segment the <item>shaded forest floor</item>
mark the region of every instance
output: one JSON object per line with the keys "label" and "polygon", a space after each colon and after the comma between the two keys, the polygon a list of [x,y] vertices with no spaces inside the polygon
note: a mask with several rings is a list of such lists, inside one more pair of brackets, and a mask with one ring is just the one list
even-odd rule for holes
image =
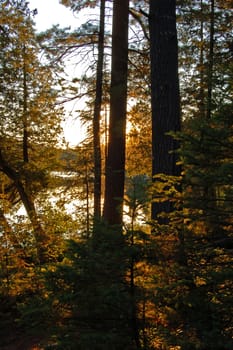
{"label": "shaded forest floor", "polygon": [[9,326],[7,330],[5,330],[4,334],[1,334],[0,349],[1,350],[44,350],[45,346],[48,346],[48,336],[44,335],[32,335],[26,334],[23,330],[17,329],[17,328],[13,326]]}
{"label": "shaded forest floor", "polygon": [[49,341],[51,338],[46,325],[42,323],[39,327],[34,325],[30,327],[24,325],[20,325],[18,321],[19,321],[20,315],[17,309],[16,304],[15,298],[7,297],[0,298],[0,302],[2,309],[0,312],[0,350],[44,350],[51,342]]}
{"label": "shaded forest floor", "polygon": [[41,345],[37,345],[43,343],[41,339],[38,338],[40,337],[27,337],[22,334],[18,334],[17,337],[18,338],[14,337],[14,339],[11,339],[11,337],[8,338],[10,338],[5,346],[1,346],[0,349],[3,350],[42,350],[45,348]]}

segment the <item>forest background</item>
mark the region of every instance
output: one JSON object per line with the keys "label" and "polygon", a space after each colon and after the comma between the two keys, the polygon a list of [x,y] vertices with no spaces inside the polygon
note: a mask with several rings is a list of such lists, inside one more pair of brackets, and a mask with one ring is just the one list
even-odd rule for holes
{"label": "forest background", "polygon": [[[55,26],[42,33],[36,33],[34,21],[37,10],[29,8],[26,0],[0,0],[0,37],[0,185],[0,349],[107,349],[224,350],[233,348],[232,309],[232,268],[233,234],[232,207],[233,196],[232,55],[232,0],[183,0],[59,1],[79,15],[87,10],[92,13],[86,22],[74,29]],[[86,138],[72,148],[62,139],[62,123],[66,117],[65,104],[75,101],[73,114],[80,117],[87,131]],[[67,75],[67,65],[73,66],[74,76]]]}

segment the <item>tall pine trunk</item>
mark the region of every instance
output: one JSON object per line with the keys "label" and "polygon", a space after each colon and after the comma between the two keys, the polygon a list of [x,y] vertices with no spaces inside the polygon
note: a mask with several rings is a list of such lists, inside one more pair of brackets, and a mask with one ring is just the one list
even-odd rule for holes
{"label": "tall pine trunk", "polygon": [[26,46],[24,43],[23,48],[23,58],[24,62],[23,67],[23,157],[24,163],[28,163],[29,161],[28,148],[28,93],[27,78],[27,74],[26,59],[27,61],[26,52]]}
{"label": "tall pine trunk", "polygon": [[214,0],[211,0],[210,7],[210,26],[209,41],[209,45],[208,66],[208,74],[207,78],[208,82],[207,101],[207,111],[206,116],[207,114],[207,119],[211,119],[212,107],[212,100],[213,80],[213,76],[214,56],[214,37],[215,27],[214,29],[215,23],[215,4]]}
{"label": "tall pine trunk", "polygon": [[126,117],[127,95],[128,39],[128,24],[129,0],[115,0],[113,4],[112,48],[112,61],[111,80],[110,103],[109,139],[108,146],[108,152],[106,162],[105,194],[104,203],[104,211],[103,216],[105,221],[111,225],[122,225],[124,188],[125,170],[125,149]]}
{"label": "tall pine trunk", "polygon": [[94,143],[93,141],[94,151],[94,232],[95,230],[95,223],[100,219],[101,215],[101,174],[102,170],[101,161],[101,156],[100,133],[100,117],[102,100],[103,80],[103,73],[104,51],[104,40],[105,18],[105,0],[101,0],[100,7],[100,22],[99,27],[98,50],[98,56],[96,76],[96,92],[94,108],[93,127]]}
{"label": "tall pine trunk", "polygon": [[[179,175],[181,169],[176,165],[177,157],[174,151],[178,146],[177,141],[172,137],[165,134],[171,131],[180,131],[180,102],[178,72],[178,52],[176,22],[176,0],[150,0],[149,26],[151,46],[150,48],[151,62],[151,86],[152,120],[152,176],[162,173],[169,175]],[[163,203],[153,203],[152,208],[152,219],[158,219],[160,223],[164,223],[165,220],[157,217],[160,212],[170,213],[173,209],[170,202]]]}

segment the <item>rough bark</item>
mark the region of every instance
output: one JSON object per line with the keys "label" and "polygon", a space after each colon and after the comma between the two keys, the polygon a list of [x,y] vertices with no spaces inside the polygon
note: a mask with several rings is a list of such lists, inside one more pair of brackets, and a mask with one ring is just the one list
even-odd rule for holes
{"label": "rough bark", "polygon": [[96,76],[96,92],[94,108],[93,126],[94,144],[94,232],[95,230],[95,220],[97,221],[101,218],[101,174],[102,170],[101,161],[101,156],[100,133],[100,118],[102,99],[103,77],[104,48],[104,40],[105,18],[105,0],[101,0],[100,7],[100,23],[99,28],[98,51],[98,56]]}
{"label": "rough bark", "polygon": [[214,29],[215,21],[215,4],[214,0],[211,0],[210,9],[210,29],[209,48],[208,67],[208,83],[207,102],[207,119],[211,119],[212,105],[212,99],[213,81],[213,71],[214,59],[213,61],[214,53],[214,37],[215,27]]}
{"label": "rough bark", "polygon": [[113,16],[112,39],[112,63],[111,80],[110,103],[110,112],[109,133],[108,152],[106,162],[105,195],[103,218],[109,225],[122,225],[122,218],[124,190],[125,168],[125,144],[126,122],[127,85],[127,72],[128,50],[128,24],[129,2],[128,0],[115,0],[113,4]]}
{"label": "rough bark", "polygon": [[29,159],[28,150],[28,94],[27,79],[26,60],[26,47],[24,44],[23,49],[23,57],[24,61],[23,70],[23,158],[25,163],[28,163]]}
{"label": "rough bark", "polygon": [[[151,86],[152,120],[152,176],[162,173],[169,175],[179,175],[181,169],[176,164],[177,160],[177,156],[173,151],[177,149],[178,145],[176,140],[172,137],[167,135],[168,132],[180,130],[180,102],[178,72],[178,52],[176,22],[176,0],[150,0],[149,26],[151,47],[150,46],[151,62]],[[173,210],[172,205],[168,202],[163,203],[153,203],[152,208],[152,219],[157,219],[160,212],[169,212]]]}

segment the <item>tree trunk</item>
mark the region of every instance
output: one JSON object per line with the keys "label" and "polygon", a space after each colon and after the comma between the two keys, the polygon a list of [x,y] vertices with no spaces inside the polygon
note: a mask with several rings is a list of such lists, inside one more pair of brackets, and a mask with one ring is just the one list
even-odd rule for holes
{"label": "tree trunk", "polygon": [[106,222],[111,225],[122,225],[124,188],[125,170],[125,144],[126,122],[127,90],[128,37],[128,24],[129,0],[115,0],[113,4],[113,16],[112,39],[112,63],[111,80],[110,103],[110,112],[109,133],[108,152],[106,162],[105,194],[104,211],[103,217]]}
{"label": "tree trunk", "polygon": [[26,57],[26,47],[24,43],[23,48],[23,58],[24,62],[23,67],[23,158],[25,163],[28,163],[29,159],[28,150],[28,93],[27,80]]}
{"label": "tree trunk", "polygon": [[205,87],[204,76],[204,21],[203,0],[201,0],[200,7],[201,17],[200,22],[201,20],[200,27],[200,41],[202,44],[200,48],[200,59],[199,63],[200,69],[200,80],[199,97],[199,101],[198,105],[199,109],[200,117],[203,118],[205,117],[205,92],[204,85]]}
{"label": "tree trunk", "polygon": [[[210,13],[209,36],[209,51],[208,55],[207,88],[207,96],[206,115],[206,119],[210,121],[212,116],[213,102],[212,91],[213,93],[213,83],[214,61],[214,45],[215,23],[215,0],[210,0]],[[212,231],[213,236],[218,235],[221,231],[218,224],[222,220],[216,216],[218,212],[217,206],[216,189],[216,185],[206,185],[204,189],[204,197],[208,199],[208,204],[207,206],[214,214],[207,216],[209,223],[209,230]]]}
{"label": "tree trunk", "polygon": [[42,227],[37,215],[35,206],[33,200],[25,187],[20,179],[20,175],[6,163],[4,159],[0,149],[0,170],[8,176],[8,178],[12,180],[19,194],[21,200],[23,204],[33,228],[34,234],[35,239],[37,247],[37,257],[39,263],[44,263],[46,260],[46,245],[48,238]]}
{"label": "tree trunk", "polygon": [[104,40],[105,18],[105,0],[101,0],[100,7],[100,23],[99,28],[98,51],[98,57],[96,77],[96,92],[94,108],[93,126],[94,146],[94,232],[95,230],[95,222],[99,220],[101,216],[101,172],[102,168],[101,163],[101,156],[100,133],[100,118],[102,99],[103,73],[104,49]]}
{"label": "tree trunk", "polygon": [[[177,156],[174,152],[178,146],[178,142],[172,137],[165,134],[171,131],[180,131],[180,102],[178,72],[178,52],[176,22],[176,0],[150,0],[149,26],[151,46],[150,48],[151,62],[151,86],[152,120],[152,176],[162,173],[169,175],[180,175],[180,168],[176,164],[177,160]],[[152,219],[157,219],[162,223],[165,221],[158,217],[159,212],[170,212],[174,209],[169,201],[164,203],[153,203],[152,208]]]}
{"label": "tree trunk", "polygon": [[208,67],[208,83],[207,102],[207,119],[211,119],[212,105],[212,99],[213,81],[213,66],[214,62],[213,58],[214,54],[214,35],[215,27],[214,29],[215,21],[215,5],[214,0],[211,0],[210,8],[210,29],[209,48]]}

